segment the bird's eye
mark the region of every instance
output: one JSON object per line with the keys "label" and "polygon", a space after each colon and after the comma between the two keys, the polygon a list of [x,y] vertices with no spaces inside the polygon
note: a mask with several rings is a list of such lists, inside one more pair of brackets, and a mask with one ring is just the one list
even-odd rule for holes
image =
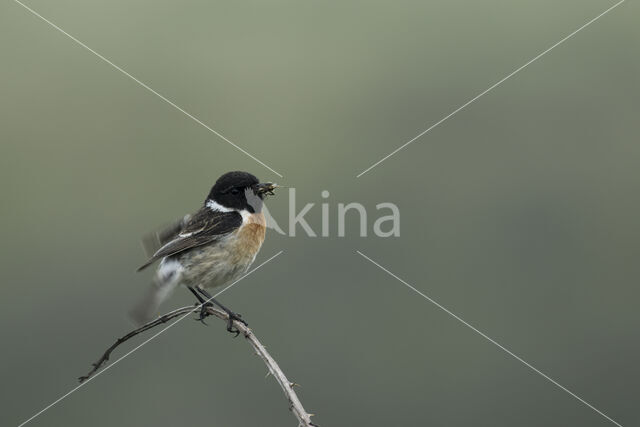
{"label": "bird's eye", "polygon": [[239,189],[235,188],[233,188],[230,190],[231,194],[237,195],[239,193]]}

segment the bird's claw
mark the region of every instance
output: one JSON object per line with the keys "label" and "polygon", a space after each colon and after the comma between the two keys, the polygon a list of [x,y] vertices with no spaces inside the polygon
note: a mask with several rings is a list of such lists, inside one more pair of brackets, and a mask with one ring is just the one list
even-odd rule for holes
{"label": "bird's claw", "polygon": [[201,322],[203,325],[208,326],[208,324],[203,320],[210,315],[207,309],[209,307],[213,307],[213,304],[209,302],[206,303],[201,305],[201,308],[199,313],[199,317],[194,320]]}
{"label": "bird's claw", "polygon": [[240,314],[232,312],[228,312],[227,332],[233,333],[235,334],[234,338],[238,336],[240,332],[237,328],[234,328],[233,323],[235,321],[239,322],[245,325],[246,326],[248,326],[247,322],[242,319]]}

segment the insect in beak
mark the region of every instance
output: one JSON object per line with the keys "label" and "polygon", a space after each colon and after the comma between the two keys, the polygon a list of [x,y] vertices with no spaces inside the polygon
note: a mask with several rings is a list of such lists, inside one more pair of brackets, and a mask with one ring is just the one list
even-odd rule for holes
{"label": "insect in beak", "polygon": [[271,183],[267,182],[268,183],[261,183],[256,185],[255,188],[255,192],[258,194],[270,195],[274,195],[273,190],[280,187],[282,187],[275,183]]}

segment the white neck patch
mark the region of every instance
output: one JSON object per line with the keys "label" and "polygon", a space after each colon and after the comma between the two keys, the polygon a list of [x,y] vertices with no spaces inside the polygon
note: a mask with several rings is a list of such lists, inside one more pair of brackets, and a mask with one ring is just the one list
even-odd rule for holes
{"label": "white neck patch", "polygon": [[222,205],[213,200],[209,200],[206,202],[206,206],[210,209],[214,211],[221,212],[231,212],[235,211],[235,209],[229,208]]}
{"label": "white neck patch", "polygon": [[249,211],[245,209],[241,210],[238,210],[226,207],[220,204],[213,200],[209,200],[206,202],[206,206],[213,211],[218,212],[235,212],[239,213],[242,217],[244,223],[246,223],[251,215]]}

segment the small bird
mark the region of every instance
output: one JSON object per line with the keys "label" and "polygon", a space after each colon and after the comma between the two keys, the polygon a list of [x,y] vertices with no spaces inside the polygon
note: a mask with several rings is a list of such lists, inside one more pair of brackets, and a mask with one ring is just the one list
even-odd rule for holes
{"label": "small bird", "polygon": [[180,285],[186,286],[196,297],[202,306],[199,320],[203,321],[207,314],[206,307],[215,304],[229,315],[227,330],[237,335],[238,331],[233,326],[233,319],[246,324],[241,315],[230,310],[213,298],[206,290],[222,286],[231,282],[245,273],[253,262],[265,238],[266,230],[265,216],[262,212],[263,201],[266,195],[272,195],[277,183],[262,183],[253,175],[247,172],[235,171],[223,174],[212,187],[202,207],[196,212],[185,217],[163,230],[143,238],[143,245],[150,259],[137,270],[141,270],[160,260],[153,284],[144,298],[131,312],[132,319],[141,325],[154,317],[161,303]]}

